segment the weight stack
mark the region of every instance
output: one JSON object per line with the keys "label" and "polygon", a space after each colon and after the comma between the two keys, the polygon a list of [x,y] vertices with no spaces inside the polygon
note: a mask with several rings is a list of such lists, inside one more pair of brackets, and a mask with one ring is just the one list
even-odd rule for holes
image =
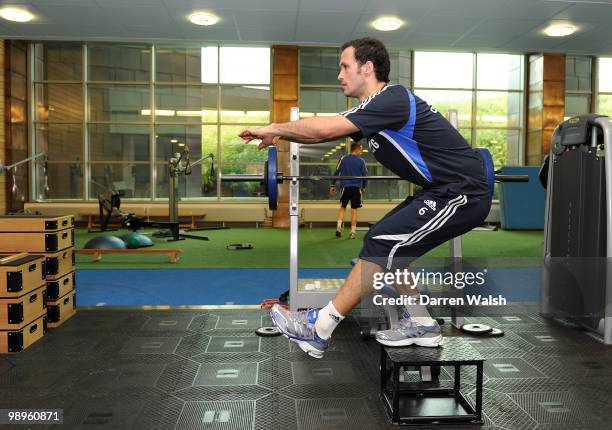
{"label": "weight stack", "polygon": [[74,215],[56,217],[41,215],[0,216],[0,251],[25,252],[32,256],[36,255],[44,259],[45,275],[46,315],[45,328],[56,328],[76,314],[76,287],[74,243]]}

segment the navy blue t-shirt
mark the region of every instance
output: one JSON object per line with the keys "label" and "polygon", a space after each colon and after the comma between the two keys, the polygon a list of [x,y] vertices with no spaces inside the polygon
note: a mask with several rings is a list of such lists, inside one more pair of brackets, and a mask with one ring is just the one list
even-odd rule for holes
{"label": "navy blue t-shirt", "polygon": [[358,106],[341,114],[360,129],[350,137],[356,142],[365,137],[370,150],[376,159],[384,166],[400,177],[428,189],[443,186],[459,193],[488,194],[488,188],[483,173],[482,160],[477,150],[473,149],[455,128],[437,111],[406,88],[400,85],[388,85],[366,99]]}
{"label": "navy blue t-shirt", "polygon": [[[367,168],[364,160],[357,156],[349,154],[342,157],[339,161],[336,167],[335,176],[367,176]],[[341,180],[340,184],[342,188],[352,187],[363,188],[367,188],[367,180],[353,179],[349,180]],[[335,180],[331,182],[334,186],[336,181]]]}

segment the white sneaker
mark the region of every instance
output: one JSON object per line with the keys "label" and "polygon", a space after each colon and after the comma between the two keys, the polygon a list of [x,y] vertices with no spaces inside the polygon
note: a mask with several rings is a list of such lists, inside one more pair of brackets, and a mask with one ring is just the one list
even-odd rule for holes
{"label": "white sneaker", "polygon": [[423,326],[416,323],[410,318],[405,317],[400,320],[397,328],[376,332],[376,340],[383,345],[395,347],[414,345],[426,347],[437,347],[443,344],[443,338],[440,327],[436,321],[431,326]]}

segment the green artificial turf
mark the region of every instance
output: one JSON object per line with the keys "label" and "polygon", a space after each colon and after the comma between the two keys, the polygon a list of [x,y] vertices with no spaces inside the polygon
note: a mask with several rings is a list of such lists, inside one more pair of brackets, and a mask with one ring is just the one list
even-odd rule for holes
{"label": "green artificial turf", "polygon": [[[102,261],[94,263],[89,255],[77,255],[77,268],[84,269],[103,268],[116,269],[159,268],[163,269],[180,268],[287,268],[289,264],[289,233],[288,229],[254,228],[232,228],[223,230],[215,230],[191,233],[209,237],[211,241],[204,241],[189,239],[177,242],[167,242],[166,239],[153,238],[156,248],[178,248],[184,250],[178,263],[170,264],[166,255],[147,255],[143,254],[129,255],[104,255]],[[537,260],[542,254],[543,231],[499,231],[473,231],[463,236],[463,257],[497,259],[516,265],[538,265]],[[345,229],[345,236],[339,239],[335,237],[333,228],[300,228],[299,233],[299,268],[348,268],[351,259],[357,256],[361,247],[365,231],[357,231],[357,240],[347,240],[348,233]],[[78,228],[76,232],[75,247],[82,248],[87,241],[102,233],[88,233],[86,229]],[[449,246],[445,244],[429,252],[426,257],[441,259],[449,256]],[[255,249],[232,251],[224,249],[228,243],[251,243]],[[126,229],[107,233],[120,236],[126,233]],[[155,230],[143,230],[145,234]],[[530,261],[523,264],[519,261]]]}

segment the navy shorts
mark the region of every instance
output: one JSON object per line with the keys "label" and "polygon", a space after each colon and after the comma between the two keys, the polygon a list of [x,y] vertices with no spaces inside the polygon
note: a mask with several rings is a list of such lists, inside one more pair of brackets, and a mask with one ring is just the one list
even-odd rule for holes
{"label": "navy shorts", "polygon": [[362,207],[362,201],[361,199],[362,195],[360,187],[344,187],[340,200],[342,208],[345,208],[350,200],[352,210],[353,209],[357,209]]}
{"label": "navy shorts", "polygon": [[388,213],[369,230],[364,239],[364,244],[358,258],[376,263],[389,270],[406,268],[411,262],[439,245],[455,237],[463,234],[482,224],[489,212],[492,200],[489,195],[472,196],[455,192],[443,187],[433,189],[423,190],[408,198]]}

